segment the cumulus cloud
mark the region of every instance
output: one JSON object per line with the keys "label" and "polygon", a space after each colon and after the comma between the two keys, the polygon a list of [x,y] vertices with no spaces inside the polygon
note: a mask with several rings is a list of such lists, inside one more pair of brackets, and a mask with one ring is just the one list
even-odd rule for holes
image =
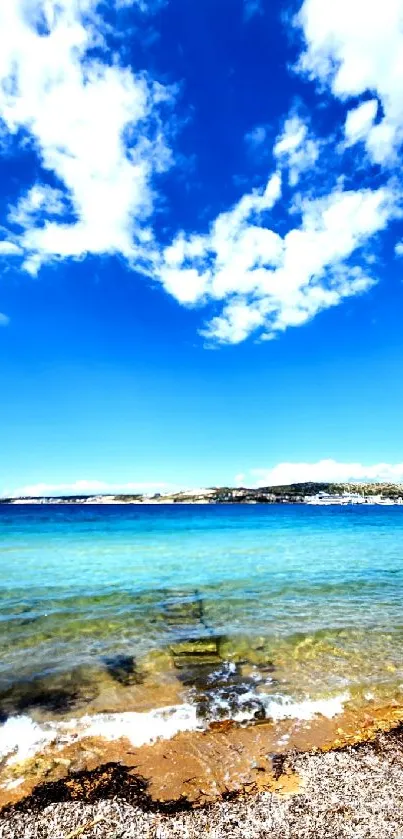
{"label": "cumulus cloud", "polygon": [[[35,183],[10,213],[10,222],[23,227],[19,241],[27,256],[26,267],[34,271],[44,261],[53,257],[79,257],[87,253],[120,253],[135,262],[151,237],[146,223],[153,209],[153,176],[170,165],[170,156],[161,125],[160,113],[171,94],[143,74],[137,75],[109,55],[105,39],[107,28],[98,14],[98,0],[47,0],[33,0],[29,5],[22,0],[0,4],[0,117],[4,131],[16,136],[23,130],[34,145],[42,165],[58,182],[57,188]],[[70,217],[65,216],[66,206]]]}
{"label": "cumulus cloud", "polygon": [[354,129],[359,128],[354,139],[364,139],[369,153],[375,162],[385,164],[394,160],[403,138],[403,99],[401,93],[401,82],[403,70],[403,9],[402,0],[375,0],[369,3],[363,0],[305,0],[296,20],[303,31],[306,47],[299,64],[301,70],[331,89],[334,96],[344,101],[370,94],[376,94],[382,106],[382,117],[376,125],[370,117],[376,106],[365,103],[365,109],[359,110],[355,107],[347,119],[347,126],[351,131],[350,140],[353,140]]}
{"label": "cumulus cloud", "polygon": [[[343,0],[340,4],[319,0],[305,0],[295,21],[302,30],[305,44],[298,68],[338,98],[351,104],[344,125],[344,145],[334,143],[339,126],[327,137],[318,137],[310,126],[295,111],[289,114],[272,149],[277,170],[267,183],[276,186],[271,204],[262,205],[263,190],[246,193],[235,205],[212,221],[207,233],[180,233],[162,255],[156,274],[168,292],[184,305],[213,305],[216,311],[201,332],[209,342],[238,343],[254,332],[266,340],[289,327],[304,324],[324,309],[337,305],[346,298],[367,291],[376,281],[375,252],[368,253],[374,236],[388,227],[390,221],[398,215],[402,196],[398,178],[392,179],[386,166],[383,186],[373,189],[348,189],[343,174],[343,155],[346,147],[362,140],[373,160],[389,166],[403,136],[403,108],[400,85],[403,50],[401,36],[403,0],[386,0],[386,5],[372,4],[369,12],[363,0]],[[267,139],[265,126],[258,126],[245,136],[246,143],[257,149]],[[333,136],[332,164],[326,166],[320,156],[330,145]],[[276,223],[276,206],[281,194],[282,225]],[[284,223],[284,213],[288,212],[288,228]],[[286,191],[286,180],[294,195]]]}
{"label": "cumulus cloud", "polygon": [[40,482],[36,484],[21,487],[13,491],[9,497],[33,497],[50,496],[59,494],[74,495],[102,494],[131,493],[135,494],[152,493],[162,490],[168,492],[174,485],[164,482],[147,482],[111,483],[95,480],[78,480],[74,482],[54,484]]}
{"label": "cumulus cloud", "polygon": [[395,483],[403,481],[403,463],[394,464],[382,463],[371,465],[364,465],[360,463],[343,463],[328,458],[314,463],[297,463],[285,462],[268,469],[252,469],[247,476],[243,475],[243,479],[251,486],[273,486],[293,483],[314,482],[336,482],[344,483],[357,481],[390,482]]}
{"label": "cumulus cloud", "polygon": [[403,256],[403,240],[400,240],[395,246],[395,254],[398,256]]}
{"label": "cumulus cloud", "polygon": [[[319,312],[370,288],[377,279],[365,252],[374,236],[386,228],[397,212],[398,188],[392,179],[375,189],[349,189],[341,177],[342,165],[333,178],[320,159],[327,139],[315,135],[311,126],[293,111],[285,118],[280,135],[266,153],[273,155],[275,169],[261,189],[246,191],[234,205],[215,216],[201,232],[174,232],[169,244],[158,242],[152,224],[157,201],[156,177],[172,164],[167,113],[175,94],[125,65],[108,49],[108,25],[101,16],[107,6],[99,0],[18,0],[0,5],[0,127],[18,143],[21,138],[36,150],[41,166],[39,179],[25,188],[7,217],[11,231],[0,244],[0,256],[23,257],[23,267],[34,275],[50,259],[80,258],[88,254],[121,254],[133,269],[151,276],[183,306],[209,305],[212,311],[202,333],[208,342],[238,343],[253,333],[268,339],[291,326],[303,325]],[[296,21],[303,34],[305,45],[298,68],[350,106],[344,122],[344,146],[338,146],[335,157],[347,146],[362,140],[373,160],[390,164],[403,136],[403,100],[400,94],[403,47],[401,0],[364,5],[364,0],[305,0]],[[262,149],[268,146],[268,127],[260,124],[244,137],[249,148]],[[245,17],[261,12],[260,0],[245,0]],[[110,0],[109,6],[129,5],[134,0]],[[143,11],[151,4],[137,0]]]}
{"label": "cumulus cloud", "polygon": [[300,204],[301,222],[282,236],[270,222],[270,212],[280,198],[282,181],[276,172],[268,181],[265,189],[244,195],[234,207],[218,216],[205,235],[181,233],[164,253],[159,275],[164,287],[182,303],[192,304],[223,301],[222,312],[213,318],[202,333],[209,339],[224,343],[238,343],[258,329],[268,338],[288,327],[303,324],[323,309],[336,305],[344,298],[367,290],[374,282],[372,277],[349,258],[376,233],[383,229],[396,211],[394,189],[386,187],[373,190],[345,191],[339,187],[321,199],[302,199]]}

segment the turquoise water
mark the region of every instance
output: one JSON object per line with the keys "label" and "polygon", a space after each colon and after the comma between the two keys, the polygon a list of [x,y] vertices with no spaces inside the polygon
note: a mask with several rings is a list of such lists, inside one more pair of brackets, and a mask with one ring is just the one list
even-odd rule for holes
{"label": "turquoise water", "polygon": [[[291,696],[315,697],[342,690],[397,693],[403,678],[403,509],[398,507],[316,507],[287,505],[169,506],[4,506],[0,506],[0,696],[8,699],[23,684],[26,697],[30,684],[74,671],[96,674],[104,671],[129,673],[131,663],[144,661],[157,650],[175,657],[175,644],[218,637],[220,659],[267,671],[270,664],[276,690]],[[163,654],[158,667],[167,666]]]}

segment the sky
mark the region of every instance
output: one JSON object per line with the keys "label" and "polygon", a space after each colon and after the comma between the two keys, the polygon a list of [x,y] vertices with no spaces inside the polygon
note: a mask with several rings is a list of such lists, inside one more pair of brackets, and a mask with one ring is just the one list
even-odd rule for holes
{"label": "sky", "polygon": [[403,97],[403,0],[302,0],[104,0],[14,0],[0,5],[0,496],[131,491],[150,492],[186,487],[241,484],[251,486],[307,480],[403,480],[403,283]]}

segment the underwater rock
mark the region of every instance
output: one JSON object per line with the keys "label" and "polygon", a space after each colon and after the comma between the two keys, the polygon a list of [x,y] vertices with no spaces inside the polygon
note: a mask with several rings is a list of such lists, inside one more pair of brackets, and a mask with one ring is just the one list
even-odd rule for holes
{"label": "underwater rock", "polygon": [[108,672],[116,682],[126,687],[142,684],[144,680],[144,677],[138,669],[134,656],[120,655],[104,658],[103,662]]}
{"label": "underwater rock", "polygon": [[221,663],[221,658],[219,649],[221,637],[208,637],[201,637],[180,641],[170,645],[171,653],[173,657],[175,666],[179,669],[210,665],[217,665]]}
{"label": "underwater rock", "polygon": [[191,592],[174,590],[170,592],[165,598],[163,604],[164,618],[167,626],[172,630],[177,630],[181,633],[184,628],[198,627],[208,629],[208,627],[205,621],[203,599],[200,593],[196,590]]}
{"label": "underwater rock", "polygon": [[59,714],[64,714],[80,703],[90,702],[97,696],[98,690],[96,680],[92,678],[92,672],[87,668],[81,667],[65,673],[60,673],[34,679],[26,679],[11,686],[0,694],[0,721],[5,721],[8,717],[36,710]]}

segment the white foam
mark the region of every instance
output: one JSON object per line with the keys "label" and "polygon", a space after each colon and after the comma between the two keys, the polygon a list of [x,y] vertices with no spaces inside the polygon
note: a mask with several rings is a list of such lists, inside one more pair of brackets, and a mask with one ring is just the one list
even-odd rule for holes
{"label": "white foam", "polygon": [[[167,707],[147,712],[131,712],[90,715],[68,721],[37,723],[27,716],[10,717],[0,728],[0,759],[7,759],[8,764],[15,764],[23,761],[46,749],[51,744],[60,748],[88,737],[99,737],[111,741],[125,738],[135,747],[152,743],[159,739],[170,739],[180,732],[200,730],[206,726],[197,716],[197,706],[192,704]],[[251,692],[242,696],[242,703],[252,702],[250,708],[240,706],[238,713],[231,715],[235,721],[242,723],[253,719],[255,715],[254,701],[259,701],[260,706],[264,707],[267,719],[277,721],[288,719],[307,721],[319,715],[331,718],[342,712],[345,702],[350,698],[347,693],[328,699],[295,701],[285,697],[265,695]],[[223,719],[222,708],[219,717]]]}
{"label": "white foam", "polygon": [[349,700],[349,693],[345,693],[334,697],[317,700],[305,700],[298,702],[293,701],[287,698],[279,697],[275,699],[268,697],[264,704],[268,718],[277,721],[288,719],[294,719],[304,721],[308,721],[319,715],[329,718],[332,718],[343,712],[344,704]]}
{"label": "white foam", "polygon": [[210,706],[211,719],[222,719],[228,717],[241,724],[255,720],[257,713],[263,711],[267,720],[272,720],[276,722],[286,719],[292,719],[304,721],[308,721],[319,715],[329,718],[333,718],[342,712],[346,701],[350,698],[348,692],[332,697],[315,700],[311,699],[296,701],[288,697],[281,695],[266,694],[258,689],[251,688],[236,696],[237,710],[231,704],[231,697],[219,690],[212,700]]}
{"label": "white foam", "polygon": [[8,719],[0,728],[0,759],[8,758],[8,763],[17,763],[25,760],[42,751],[52,743],[62,747],[85,737],[101,737],[108,740],[117,740],[121,738],[127,738],[133,746],[138,747],[155,741],[160,738],[169,739],[181,731],[191,731],[200,728],[196,706],[190,705],[173,706],[142,713],[132,712],[90,715],[64,722],[50,722],[39,724],[27,716],[19,716]]}
{"label": "white foam", "polygon": [[14,762],[23,761],[31,757],[48,746],[55,736],[48,725],[40,726],[27,716],[10,717],[0,728],[0,758],[3,759],[12,755],[10,762]]}
{"label": "white foam", "polygon": [[196,730],[201,727],[197,715],[197,707],[188,703],[187,705],[169,707],[155,710],[147,713],[127,712],[119,714],[102,714],[83,717],[75,722],[79,735],[89,737],[102,737],[108,740],[116,740],[123,737],[128,739],[135,747],[151,743],[158,739],[170,739],[179,732]]}
{"label": "white foam", "polygon": [[[243,723],[256,719],[256,711],[263,707],[267,719],[276,722],[286,719],[292,719],[304,721],[308,721],[319,715],[331,718],[343,712],[344,704],[349,698],[349,694],[345,693],[331,698],[316,700],[307,699],[299,702],[280,696],[272,696],[253,691],[249,691],[239,698],[239,708],[236,713],[228,714],[235,722]],[[218,696],[212,704],[213,717],[223,719],[223,711],[228,709],[228,700],[222,701]]]}

